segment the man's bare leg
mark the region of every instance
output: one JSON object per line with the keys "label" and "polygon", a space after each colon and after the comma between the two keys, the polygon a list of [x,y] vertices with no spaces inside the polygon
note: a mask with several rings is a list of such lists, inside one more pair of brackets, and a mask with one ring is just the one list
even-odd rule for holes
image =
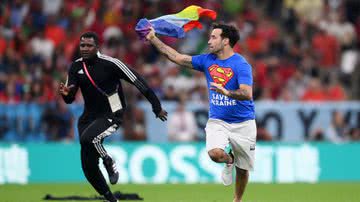
{"label": "man's bare leg", "polygon": [[233,202],[242,202],[242,198],[245,191],[246,186],[248,182],[249,175],[249,171],[241,169],[235,166],[236,168],[236,179],[235,190],[235,194]]}

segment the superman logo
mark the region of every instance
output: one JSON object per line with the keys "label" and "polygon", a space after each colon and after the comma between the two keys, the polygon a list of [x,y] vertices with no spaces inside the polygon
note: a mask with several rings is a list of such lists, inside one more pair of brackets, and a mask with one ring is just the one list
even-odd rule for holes
{"label": "superman logo", "polygon": [[224,87],[233,76],[234,74],[231,68],[227,68],[221,67],[217,65],[213,65],[208,68],[210,75],[215,83],[220,84]]}

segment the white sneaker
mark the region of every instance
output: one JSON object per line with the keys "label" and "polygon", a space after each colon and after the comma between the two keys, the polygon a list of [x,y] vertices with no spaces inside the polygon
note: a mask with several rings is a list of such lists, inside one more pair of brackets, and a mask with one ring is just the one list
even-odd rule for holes
{"label": "white sneaker", "polygon": [[226,186],[228,186],[232,184],[233,178],[233,170],[234,164],[225,164],[225,165],[222,171],[222,183]]}

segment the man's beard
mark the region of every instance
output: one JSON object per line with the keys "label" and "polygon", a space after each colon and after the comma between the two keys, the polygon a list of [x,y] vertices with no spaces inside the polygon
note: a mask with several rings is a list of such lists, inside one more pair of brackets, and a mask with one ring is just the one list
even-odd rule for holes
{"label": "man's beard", "polygon": [[220,52],[221,48],[219,47],[217,48],[209,49],[209,52],[213,54],[216,54]]}
{"label": "man's beard", "polygon": [[96,55],[92,53],[87,53],[85,54],[81,54],[81,57],[84,59],[90,59],[94,57]]}

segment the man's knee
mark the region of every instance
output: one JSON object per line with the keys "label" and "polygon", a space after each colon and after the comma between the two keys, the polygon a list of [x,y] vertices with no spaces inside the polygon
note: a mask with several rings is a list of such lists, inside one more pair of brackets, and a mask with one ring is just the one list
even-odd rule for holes
{"label": "man's knee", "polygon": [[246,170],[236,167],[236,171],[237,175],[242,176],[248,176],[249,175],[249,171],[247,170]]}
{"label": "man's knee", "polygon": [[215,162],[219,162],[219,163],[223,162],[224,155],[224,151],[221,149],[213,149],[209,151],[208,150],[208,154],[211,159]]}

